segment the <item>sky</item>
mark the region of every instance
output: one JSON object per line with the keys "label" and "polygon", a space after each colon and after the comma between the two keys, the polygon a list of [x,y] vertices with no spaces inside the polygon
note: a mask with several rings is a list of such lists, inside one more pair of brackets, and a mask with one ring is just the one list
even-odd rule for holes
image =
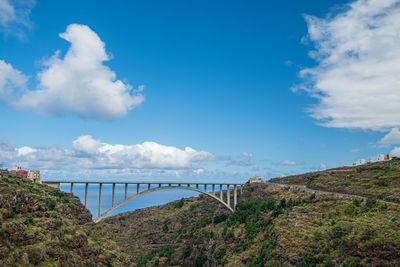
{"label": "sky", "polygon": [[70,1],[0,0],[0,163],[5,167],[20,165],[25,168],[40,170],[44,179],[73,178],[120,180],[228,181],[243,182],[254,176],[269,178],[307,172],[351,164],[361,158],[369,159],[378,154],[400,154],[400,0],[319,1],[315,0],[245,1]]}

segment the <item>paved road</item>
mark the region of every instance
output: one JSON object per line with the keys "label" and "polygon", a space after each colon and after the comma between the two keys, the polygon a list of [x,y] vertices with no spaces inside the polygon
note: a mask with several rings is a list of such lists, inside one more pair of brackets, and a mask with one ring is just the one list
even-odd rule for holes
{"label": "paved road", "polygon": [[[338,198],[357,198],[366,201],[367,197],[357,195],[341,193],[332,192],[313,189],[307,187],[303,185],[283,184],[278,183],[266,182],[266,184],[270,186],[289,187],[289,190],[299,189],[300,190],[310,194],[321,195],[326,195],[328,194],[333,195]],[[400,206],[400,203],[392,202],[381,200],[376,200],[380,203],[384,203],[392,205]]]}

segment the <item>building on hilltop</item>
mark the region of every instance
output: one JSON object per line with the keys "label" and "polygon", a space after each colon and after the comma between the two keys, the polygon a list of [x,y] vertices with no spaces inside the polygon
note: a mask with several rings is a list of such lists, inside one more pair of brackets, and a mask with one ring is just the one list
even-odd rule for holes
{"label": "building on hilltop", "polygon": [[28,175],[28,179],[29,179],[36,183],[42,184],[42,180],[40,176],[40,171],[33,171],[31,170]]}
{"label": "building on hilltop", "polygon": [[265,182],[263,178],[261,177],[253,177],[249,179],[249,183],[263,183]]}
{"label": "building on hilltop", "polygon": [[365,159],[361,159],[356,162],[352,164],[354,165],[352,166],[358,166],[363,165],[367,162],[366,161]]}
{"label": "building on hilltop", "polygon": [[396,155],[387,154],[387,156],[386,154],[384,159],[385,161],[392,160],[393,158],[397,158],[397,156]]}
{"label": "building on hilltop", "polygon": [[17,166],[13,168],[9,171],[13,174],[19,175],[20,176],[25,179],[28,177],[28,171],[23,169],[19,166]]}

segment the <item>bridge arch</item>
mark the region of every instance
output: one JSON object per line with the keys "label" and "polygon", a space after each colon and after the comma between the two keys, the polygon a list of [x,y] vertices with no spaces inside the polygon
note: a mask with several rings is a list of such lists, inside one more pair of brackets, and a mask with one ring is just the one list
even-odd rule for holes
{"label": "bridge arch", "polygon": [[103,213],[102,213],[93,221],[96,223],[100,222],[102,220],[113,211],[132,200],[149,193],[161,190],[170,189],[183,189],[195,191],[203,194],[212,198],[220,203],[231,212],[233,212],[233,209],[226,203],[221,199],[209,192],[204,191],[197,188],[195,188],[184,186],[168,186],[164,187],[160,187],[152,188],[142,192],[136,194],[118,203],[114,206],[110,208]]}

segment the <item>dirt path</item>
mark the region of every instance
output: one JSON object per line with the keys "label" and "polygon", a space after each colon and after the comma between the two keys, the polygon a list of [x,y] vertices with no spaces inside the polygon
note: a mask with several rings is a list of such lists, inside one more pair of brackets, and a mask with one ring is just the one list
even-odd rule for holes
{"label": "dirt path", "polygon": [[[289,187],[289,191],[290,190],[298,189],[302,191],[310,194],[321,195],[326,195],[328,194],[333,195],[338,198],[357,198],[366,201],[367,197],[357,195],[341,193],[332,192],[313,189],[307,187],[303,185],[283,184],[278,183],[266,182],[266,184],[270,186]],[[392,202],[381,200],[377,200],[377,202],[382,203],[384,203],[392,205],[400,206],[400,203]]]}

